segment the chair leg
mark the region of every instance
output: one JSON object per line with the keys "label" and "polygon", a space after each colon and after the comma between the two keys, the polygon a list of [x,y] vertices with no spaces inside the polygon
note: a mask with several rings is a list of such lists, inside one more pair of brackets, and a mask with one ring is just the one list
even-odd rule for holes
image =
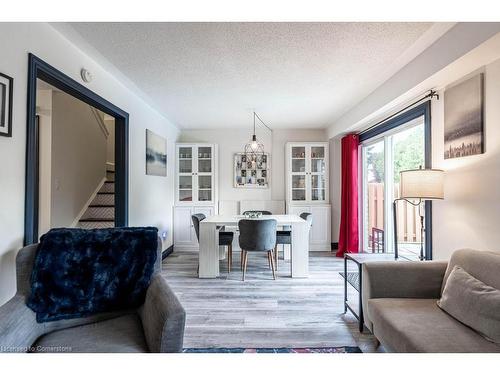
{"label": "chair leg", "polygon": [[275,271],[275,266],[273,256],[273,251],[271,250],[269,251],[268,252],[268,257],[269,257],[271,261],[271,265],[272,267],[271,266],[273,277],[273,279],[276,280]]}
{"label": "chair leg", "polygon": [[245,277],[247,265],[247,262],[248,252],[245,251],[244,253],[243,266],[243,272],[242,281],[245,281]]}
{"label": "chair leg", "polygon": [[232,272],[231,271],[232,259],[232,245],[228,245],[228,273]]}
{"label": "chair leg", "polygon": [[278,261],[279,257],[277,245],[275,245],[274,253],[275,259],[275,268],[277,272],[278,269]]}
{"label": "chair leg", "polygon": [[269,269],[271,269],[271,265],[270,254],[268,251],[267,255],[268,265]]}
{"label": "chair leg", "polygon": [[240,257],[240,270],[243,271],[243,267],[245,252],[242,248],[241,250]]}

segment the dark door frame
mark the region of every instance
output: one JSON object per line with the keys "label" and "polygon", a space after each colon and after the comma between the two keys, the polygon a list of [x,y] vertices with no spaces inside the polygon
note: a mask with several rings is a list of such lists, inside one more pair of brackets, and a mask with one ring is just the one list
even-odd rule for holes
{"label": "dark door frame", "polygon": [[[431,101],[430,99],[390,119],[376,127],[361,134],[359,138],[361,142],[380,135],[388,131],[403,125],[410,121],[423,116],[424,120],[425,168],[432,168],[432,153],[431,120]],[[425,258],[432,261],[432,201],[428,200],[425,203]]]}
{"label": "dark door frame", "polygon": [[129,114],[55,68],[34,55],[30,53],[28,59],[28,86],[27,109],[27,130],[25,196],[25,225],[24,244],[26,245],[38,242],[39,200],[39,150],[38,123],[36,116],[36,101],[37,79],[41,79],[51,85],[115,118],[115,226],[128,226],[128,220],[128,140]]}

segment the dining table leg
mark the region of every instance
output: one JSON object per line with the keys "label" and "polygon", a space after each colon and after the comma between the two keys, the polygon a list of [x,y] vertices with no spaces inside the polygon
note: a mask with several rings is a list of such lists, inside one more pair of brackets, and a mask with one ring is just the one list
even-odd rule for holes
{"label": "dining table leg", "polygon": [[201,221],[200,224],[199,257],[199,278],[215,278],[219,276],[219,233],[215,224]]}
{"label": "dining table leg", "polygon": [[292,224],[291,262],[291,274],[293,278],[304,278],[308,277],[309,261],[309,237],[308,232],[309,230],[307,221],[297,222]]}

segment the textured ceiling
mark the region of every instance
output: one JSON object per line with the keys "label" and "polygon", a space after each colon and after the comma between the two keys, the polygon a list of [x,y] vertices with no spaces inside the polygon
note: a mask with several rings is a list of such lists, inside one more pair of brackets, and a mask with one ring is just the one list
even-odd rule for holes
{"label": "textured ceiling", "polygon": [[92,47],[130,80],[152,100],[151,104],[181,128],[201,129],[206,128],[249,127],[252,120],[251,112],[255,109],[272,128],[321,128],[327,126],[366,96],[405,64],[413,46],[431,27],[432,23],[70,23],[71,28]]}

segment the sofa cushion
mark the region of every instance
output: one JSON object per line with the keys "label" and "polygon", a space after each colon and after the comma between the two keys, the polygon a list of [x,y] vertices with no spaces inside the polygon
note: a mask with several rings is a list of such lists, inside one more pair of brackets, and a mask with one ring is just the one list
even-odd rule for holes
{"label": "sofa cushion", "polygon": [[486,338],[495,343],[500,344],[500,290],[494,288],[473,277],[459,266],[455,266],[449,276],[443,291],[441,298],[438,302],[438,306],[459,321],[475,330]]}
{"label": "sofa cushion", "polygon": [[451,257],[443,280],[441,291],[443,291],[447,279],[455,266],[459,266],[476,279],[480,280],[484,283],[497,289],[500,289],[500,279],[498,271],[500,268],[500,252],[494,252],[466,249],[462,249],[454,252]]}
{"label": "sofa cushion", "polygon": [[71,353],[80,352],[108,353],[125,352],[148,352],[148,348],[145,339],[141,322],[137,314],[129,314],[120,317],[99,322],[61,330],[47,334],[38,339],[33,346],[33,351],[42,353],[53,352],[67,352]]}
{"label": "sofa cushion", "polygon": [[438,307],[435,299],[385,298],[379,299],[370,299],[367,305],[373,324],[373,333],[388,350],[396,352],[426,352],[431,353],[454,352],[500,352],[500,346],[486,340],[480,335],[468,327],[464,325],[443,311]]}
{"label": "sofa cushion", "polygon": [[119,228],[87,230],[71,228],[72,229],[53,229],[43,236],[37,250],[31,278],[31,293],[26,304],[36,313],[37,322],[42,322],[83,317],[92,314],[138,307],[142,304],[154,270],[157,253],[158,237],[156,228]]}

